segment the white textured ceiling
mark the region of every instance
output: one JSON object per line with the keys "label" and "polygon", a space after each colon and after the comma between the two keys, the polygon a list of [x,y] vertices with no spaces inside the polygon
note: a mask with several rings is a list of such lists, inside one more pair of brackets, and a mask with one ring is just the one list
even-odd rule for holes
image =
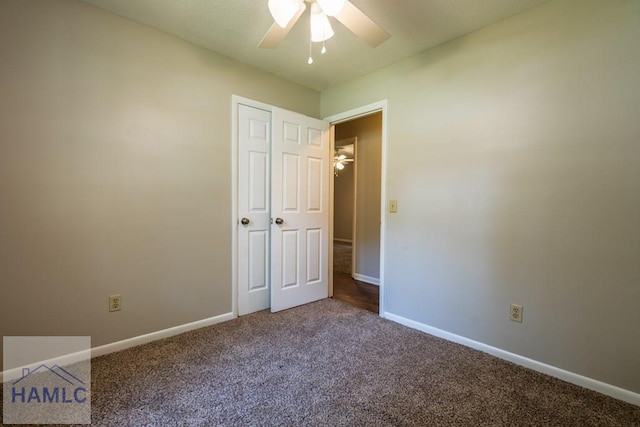
{"label": "white textured ceiling", "polygon": [[325,43],[329,52],[321,57],[318,44],[314,44],[314,62],[311,66],[306,63],[309,47],[309,32],[308,9],[278,48],[273,50],[259,49],[257,45],[273,21],[268,11],[267,0],[82,0],[122,16],[157,29],[310,88],[321,90],[363,75],[429,48],[459,37],[540,4],[549,0],[352,0],[350,1],[391,34],[391,38],[376,48],[371,48],[334,19],[330,18],[336,35]]}

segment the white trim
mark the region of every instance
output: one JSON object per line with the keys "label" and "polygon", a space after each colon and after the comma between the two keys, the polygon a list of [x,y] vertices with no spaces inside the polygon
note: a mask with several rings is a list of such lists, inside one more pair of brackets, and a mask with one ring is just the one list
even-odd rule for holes
{"label": "white trim", "polygon": [[353,120],[362,117],[367,116],[373,113],[378,111],[382,111],[386,110],[387,106],[387,99],[359,107],[340,113],[324,118],[323,120],[327,121],[334,125],[347,121]]}
{"label": "white trim", "polygon": [[238,214],[238,196],[238,174],[237,170],[238,156],[238,106],[240,101],[236,95],[232,95],[232,110],[231,114],[232,118],[231,132],[232,136],[231,141],[231,182],[232,186],[231,191],[231,227],[232,233],[231,246],[231,268],[232,296],[231,311],[235,317],[238,313],[238,306],[237,247],[238,232],[237,228]]}
{"label": "white trim", "polygon": [[[230,312],[224,314],[177,326],[134,337],[90,349],[90,357],[93,358],[144,344],[161,339],[170,337],[193,330],[209,326],[231,320],[237,317],[234,313]],[[41,362],[36,362],[33,364],[42,363],[48,364],[51,360],[60,364],[66,364],[86,359],[88,350],[85,350],[45,361]],[[11,379],[15,370],[22,368],[14,368],[0,373],[0,383],[4,378]]]}
{"label": "white trim", "polygon": [[[335,147],[341,147],[343,146],[352,144],[356,142],[357,138],[358,137],[349,137],[334,142]],[[335,148],[334,151],[335,153]]]}
{"label": "white trim", "polygon": [[171,337],[186,332],[231,320],[237,317],[232,311],[224,314],[181,325],[165,329],[123,340],[97,347],[92,348],[92,358],[144,344],[161,339]]}
{"label": "white trim", "polygon": [[334,236],[333,240],[336,242],[347,243],[352,244],[352,240],[348,239],[335,238]]}
{"label": "white trim", "polygon": [[386,177],[387,173],[388,118],[389,111],[388,106],[388,101],[385,99],[324,118],[323,120],[327,121],[334,125],[368,115],[380,111],[382,112],[382,137],[381,170],[381,207],[380,242],[380,274],[379,283],[380,289],[379,296],[379,315],[385,318],[385,286],[384,282],[385,266],[385,251],[386,217],[387,181]]}
{"label": "white trim", "polygon": [[[333,161],[330,161],[328,165],[328,170],[327,172],[331,178],[329,180],[329,201],[328,205],[329,215],[329,228],[328,232],[330,237],[334,236],[334,197],[335,192],[334,171]],[[327,275],[328,279],[328,297],[332,298],[334,294],[333,283],[333,242],[328,242],[328,271]],[[333,154],[335,151],[335,126],[329,124],[329,146],[331,159],[333,159]]]}
{"label": "white trim", "polygon": [[381,182],[381,207],[380,242],[380,255],[379,278],[380,312],[380,316],[384,318],[386,296],[384,283],[385,271],[385,259],[386,225],[387,209],[386,211],[387,201],[387,158],[388,136],[388,119],[389,113],[387,100],[380,102],[382,113],[382,125]]}
{"label": "white trim", "polygon": [[378,286],[380,286],[380,280],[377,278],[372,277],[355,273],[353,273],[353,277],[355,280],[367,283]]}
{"label": "white trim", "polygon": [[232,102],[233,106],[237,106],[237,105],[241,104],[271,112],[275,106],[247,98],[242,97],[237,95],[232,95]]}
{"label": "white trim", "polygon": [[558,378],[565,381],[612,397],[632,404],[640,406],[640,394],[606,383],[568,371],[510,352],[439,329],[392,313],[386,312],[384,317],[390,320],[406,326],[477,350],[485,352],[494,356],[542,373]]}
{"label": "white trim", "polygon": [[41,365],[52,366],[56,365],[63,366],[67,366],[75,363],[89,360],[91,357],[91,349],[87,349],[76,352],[41,361],[39,361],[22,366],[10,369],[0,372],[0,383],[9,381],[23,377],[23,368],[27,368],[36,365]]}
{"label": "white trim", "polygon": [[[357,172],[358,162],[356,162],[358,144],[357,143],[357,136],[343,139],[333,142],[332,154],[336,152],[336,147],[352,144],[354,145],[353,154],[353,185],[352,216],[351,220],[352,236],[351,240],[333,238],[334,241],[346,242],[352,244],[351,253],[351,269],[350,273],[353,277],[355,273],[355,260],[357,259],[356,252],[357,248],[354,242],[356,242],[357,214],[357,179],[358,175]],[[333,191],[330,197],[330,211],[334,220],[335,208],[334,200],[335,198],[335,177],[334,175],[331,181]],[[332,123],[331,128],[335,130],[335,125]],[[334,236],[333,229],[331,231],[331,236]],[[333,255],[331,255],[331,261],[333,261]],[[331,283],[333,286],[333,281]]]}
{"label": "white trim", "polygon": [[359,162],[355,160],[358,156],[359,146],[357,137],[353,138],[354,151],[353,154],[354,158],[353,167],[353,190],[352,219],[352,238],[351,261],[351,273],[353,277],[356,273],[357,251],[358,242],[357,238],[358,216],[358,172]]}

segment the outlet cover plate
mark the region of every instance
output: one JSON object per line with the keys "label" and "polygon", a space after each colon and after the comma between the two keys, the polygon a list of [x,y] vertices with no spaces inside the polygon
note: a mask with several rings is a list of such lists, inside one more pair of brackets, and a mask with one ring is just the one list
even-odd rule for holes
{"label": "outlet cover plate", "polygon": [[109,298],[109,312],[111,312],[120,311],[122,308],[121,304],[122,304],[121,298],[122,298],[121,294],[114,294],[116,295],[111,295]]}
{"label": "outlet cover plate", "polygon": [[513,321],[522,323],[523,319],[523,306],[518,304],[511,304],[510,307],[510,320]]}

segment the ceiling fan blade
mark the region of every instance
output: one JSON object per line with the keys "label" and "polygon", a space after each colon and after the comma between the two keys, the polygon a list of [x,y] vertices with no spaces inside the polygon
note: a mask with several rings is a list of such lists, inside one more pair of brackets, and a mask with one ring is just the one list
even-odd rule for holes
{"label": "ceiling fan blade", "polygon": [[334,17],[338,20],[352,32],[368,43],[371,47],[376,47],[391,37],[391,35],[383,29],[350,2],[347,1],[340,13]]}
{"label": "ceiling fan blade", "polygon": [[274,49],[278,47],[281,42],[286,36],[306,9],[305,3],[303,2],[296,13],[285,28],[280,27],[276,22],[274,22],[258,45],[259,48],[270,49]]}

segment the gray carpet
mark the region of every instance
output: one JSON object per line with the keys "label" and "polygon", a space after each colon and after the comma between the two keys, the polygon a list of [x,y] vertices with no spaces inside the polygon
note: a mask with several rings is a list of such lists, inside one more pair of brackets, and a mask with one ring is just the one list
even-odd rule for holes
{"label": "gray carpet", "polygon": [[246,426],[634,426],[640,426],[640,408],[520,367],[485,354],[402,326],[335,300],[325,300],[276,314],[262,312],[94,359],[92,363],[92,424],[99,426]]}

